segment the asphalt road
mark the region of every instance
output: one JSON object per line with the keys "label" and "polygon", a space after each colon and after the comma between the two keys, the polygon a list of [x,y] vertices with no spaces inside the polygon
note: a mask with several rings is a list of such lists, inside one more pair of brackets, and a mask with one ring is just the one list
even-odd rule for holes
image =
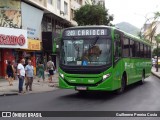
{"label": "asphalt road", "polygon": [[[160,81],[157,77],[153,76],[151,76],[145,79],[145,83],[142,85],[135,84],[128,87],[127,88],[124,94],[118,95],[112,93],[102,92],[90,92],[84,95],[81,95],[77,92],[73,90],[61,90],[61,89],[50,92],[34,94],[30,94],[14,96],[10,96],[0,97],[0,111],[160,111]],[[150,117],[144,118],[143,117],[137,118],[126,118],[128,117],[122,118],[101,118],[96,117],[92,118],[85,118],[88,120],[125,120],[131,119],[132,120],[148,120],[153,119],[157,120],[160,119],[160,118],[148,118]],[[69,120],[73,120],[77,119],[81,120],[83,118],[75,118],[71,117],[73,118],[49,118],[47,119],[58,120],[65,119]],[[0,120],[4,120],[1,117]]]}

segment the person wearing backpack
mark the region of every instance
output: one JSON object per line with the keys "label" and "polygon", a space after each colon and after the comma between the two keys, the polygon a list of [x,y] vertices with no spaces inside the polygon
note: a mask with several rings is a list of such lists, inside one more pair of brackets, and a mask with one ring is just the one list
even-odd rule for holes
{"label": "person wearing backpack", "polygon": [[53,58],[49,57],[49,61],[47,63],[47,70],[49,73],[49,80],[48,78],[49,82],[52,82],[52,78],[54,74],[55,67],[53,61],[52,63],[52,59]]}

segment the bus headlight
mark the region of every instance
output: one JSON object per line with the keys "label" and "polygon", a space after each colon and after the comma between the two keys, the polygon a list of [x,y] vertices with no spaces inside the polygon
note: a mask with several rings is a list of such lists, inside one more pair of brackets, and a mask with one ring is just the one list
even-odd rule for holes
{"label": "bus headlight", "polygon": [[64,74],[60,73],[60,75],[63,79],[64,78]]}
{"label": "bus headlight", "polygon": [[103,75],[103,80],[108,79],[106,78],[110,77],[110,74],[105,74],[107,75]]}

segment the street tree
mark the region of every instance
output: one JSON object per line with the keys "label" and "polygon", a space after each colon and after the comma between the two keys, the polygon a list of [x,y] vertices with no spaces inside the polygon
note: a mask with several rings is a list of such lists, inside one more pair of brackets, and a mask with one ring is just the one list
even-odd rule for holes
{"label": "street tree", "polygon": [[156,56],[157,55],[157,51],[159,55],[160,53],[160,48],[156,49],[158,48],[153,49],[153,51],[152,56]]}
{"label": "street tree", "polygon": [[149,18],[145,21],[148,22],[149,20],[150,24],[149,27],[147,29],[144,33],[144,37],[146,38],[150,38],[149,39],[152,45],[153,41],[153,38],[156,42],[157,46],[157,50],[156,54],[157,58],[156,72],[158,72],[158,55],[159,57],[158,52],[158,48],[160,41],[160,33],[156,33],[157,31],[156,32],[157,28],[157,26],[160,24],[158,23],[160,16],[160,12],[156,12],[155,14],[154,12],[154,17],[150,18]]}
{"label": "street tree", "polygon": [[156,50],[157,59],[157,63],[156,72],[158,72],[158,55],[159,51],[158,47],[160,42],[160,33],[156,35],[155,38],[157,46],[157,52]]}
{"label": "street tree", "polygon": [[160,12],[155,12],[154,15],[154,17],[146,18],[146,20],[145,24],[149,23],[149,25],[146,31],[144,31],[144,36],[142,37],[147,38],[149,39],[151,44],[153,43],[153,38],[155,37],[158,23],[157,21],[159,20],[160,16]]}
{"label": "street tree", "polygon": [[111,15],[108,13],[108,9],[107,9],[103,6],[99,4],[95,4],[89,5],[91,4],[87,4],[83,6],[79,9],[75,11],[75,15],[74,19],[78,24],[79,26],[86,25],[107,25],[111,26],[111,24],[112,26],[111,21],[113,21],[113,15]]}

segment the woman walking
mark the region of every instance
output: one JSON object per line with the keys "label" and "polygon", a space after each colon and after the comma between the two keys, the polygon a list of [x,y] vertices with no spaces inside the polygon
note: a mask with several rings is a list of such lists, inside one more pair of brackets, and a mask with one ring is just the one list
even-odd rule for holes
{"label": "woman walking", "polygon": [[45,69],[43,64],[41,63],[43,62],[39,62],[38,69],[38,75],[39,79],[38,82],[40,82],[40,78],[42,77],[43,81],[45,80],[44,73]]}
{"label": "woman walking", "polygon": [[12,81],[13,83],[13,69],[10,61],[8,61],[8,63],[7,67],[6,72],[8,76],[9,85],[12,86],[13,85]]}
{"label": "woman walking", "polygon": [[13,79],[16,80],[17,76],[17,65],[14,59],[12,62],[13,74]]}

